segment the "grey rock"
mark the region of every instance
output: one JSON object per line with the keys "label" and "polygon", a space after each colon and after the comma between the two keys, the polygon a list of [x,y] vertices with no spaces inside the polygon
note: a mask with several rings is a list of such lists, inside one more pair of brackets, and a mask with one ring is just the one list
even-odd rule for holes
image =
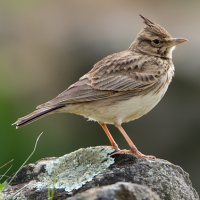
{"label": "grey rock", "polygon": [[148,186],[151,190],[157,193],[161,199],[166,200],[198,200],[199,198],[198,194],[192,186],[192,184],[189,178],[189,174],[185,172],[182,168],[169,162],[165,160],[159,159],[146,159],[137,157],[132,154],[127,154],[123,155],[115,155],[115,163],[112,165],[105,171],[96,176],[92,181],[83,186],[84,190],[88,189],[92,187],[97,186],[109,185],[120,181],[136,183],[136,184]]}
{"label": "grey rock", "polygon": [[[107,169],[110,165],[114,163],[114,158],[107,155],[111,153],[115,150],[110,148],[98,147],[91,147],[84,149],[80,149],[76,151],[58,158],[47,158],[40,160],[35,163],[23,167],[12,182],[10,187],[4,191],[3,196],[5,199],[12,196],[19,190],[24,187],[22,191],[15,195],[15,198],[32,199],[47,199],[48,189],[52,189],[55,188],[55,196],[63,196],[67,197],[71,196],[71,192],[81,188],[86,182],[90,182],[95,176]],[[55,184],[53,184],[54,177],[56,177]]]}
{"label": "grey rock", "polygon": [[67,199],[70,200],[98,200],[102,199],[107,200],[160,200],[159,196],[151,190],[146,186],[142,186],[137,184],[121,182],[120,182],[107,186],[98,187],[90,189],[84,192],[78,194],[73,197]]}
{"label": "grey rock", "polygon": [[[23,187],[25,187],[17,193],[13,199],[48,199],[47,195],[48,189],[55,187],[54,199],[64,199],[78,195],[90,195],[94,191],[99,195],[105,195],[105,190],[110,194],[114,190],[111,188],[118,188],[120,194],[126,195],[126,191],[128,195],[135,195],[137,196],[131,199],[142,199],[141,195],[138,197],[134,191],[142,186],[149,188],[144,195],[150,195],[156,193],[160,199],[167,200],[199,200],[199,197],[196,191],[192,186],[189,176],[182,168],[164,160],[158,159],[146,159],[137,157],[132,154],[119,155],[109,156],[109,155],[113,150],[109,148],[97,147],[92,147],[94,148],[81,149],[59,158],[51,158],[43,159],[35,163],[27,165],[20,171],[7,190],[3,192],[3,198],[6,199]],[[134,186],[127,186],[126,183],[134,183]],[[53,185],[54,176],[56,176],[55,184]],[[131,194],[131,187],[135,188]],[[98,199],[107,199],[102,196]],[[122,183],[115,184],[118,182],[124,182]],[[152,193],[148,193],[151,189]],[[102,186],[108,186],[105,188]]]}

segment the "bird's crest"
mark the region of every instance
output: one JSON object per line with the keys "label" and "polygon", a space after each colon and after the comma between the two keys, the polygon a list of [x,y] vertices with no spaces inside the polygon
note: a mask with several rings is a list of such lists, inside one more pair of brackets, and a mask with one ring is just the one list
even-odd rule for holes
{"label": "bird's crest", "polygon": [[157,24],[153,22],[141,15],[139,16],[144,20],[144,24],[147,26],[143,29],[145,29],[145,31],[152,32],[157,35],[160,36],[165,37],[163,38],[171,37],[171,36],[164,28]]}

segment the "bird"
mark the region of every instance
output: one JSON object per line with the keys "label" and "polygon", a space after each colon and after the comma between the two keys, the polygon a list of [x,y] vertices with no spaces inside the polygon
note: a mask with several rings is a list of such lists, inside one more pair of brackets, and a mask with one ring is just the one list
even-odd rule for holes
{"label": "bird", "polygon": [[[174,74],[175,69],[172,60],[172,52],[178,44],[188,41],[187,39],[181,38],[173,38],[166,30],[156,23],[141,15],[140,16],[144,22],[144,26],[130,46],[127,50],[109,55],[96,63],[90,71],[84,75],[76,82],[70,86],[56,97],[49,101],[36,107],[35,111],[17,120],[14,124],[19,128],[50,114],[57,113],[71,113],[84,116],[84,117],[99,123],[107,135],[112,146],[108,146],[116,151],[111,155],[120,154],[132,153],[136,156],[151,159],[156,157],[144,154],[139,151],[123,128],[122,123],[128,122],[137,119],[146,114],[155,107],[162,98],[166,92]],[[131,149],[120,149],[105,124],[110,124],[115,125],[124,137]]]}

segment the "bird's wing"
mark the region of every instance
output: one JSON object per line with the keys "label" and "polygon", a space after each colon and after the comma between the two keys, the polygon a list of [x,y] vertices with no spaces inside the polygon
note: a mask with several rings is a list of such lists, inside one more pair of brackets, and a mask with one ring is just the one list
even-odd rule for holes
{"label": "bird's wing", "polygon": [[75,103],[93,101],[121,95],[128,93],[135,93],[142,92],[146,90],[156,83],[157,83],[160,78],[166,71],[162,66],[162,63],[158,63],[158,62],[155,58],[139,54],[134,53],[131,51],[124,51],[108,56],[95,64],[92,70],[79,79],[79,81],[72,85],[66,90],[50,101],[37,107],[38,108],[55,105],[61,105],[71,103]]}
{"label": "bird's wing", "polygon": [[[122,52],[108,56],[107,59],[104,59],[98,62],[90,72],[82,77],[89,76],[91,80],[91,84],[94,89],[103,90],[114,90],[119,92],[122,91],[141,91],[145,90],[149,87],[156,83],[164,73],[166,73],[168,66],[164,66],[164,63],[159,63],[163,60],[151,56],[138,54],[134,53],[131,51]],[[121,53],[123,55],[117,55]]]}
{"label": "bird's wing", "polygon": [[90,82],[87,78],[85,79],[81,79],[72,85],[67,89],[60,94],[55,98],[45,103],[38,106],[37,105],[37,109],[56,105],[60,105],[72,103],[76,103],[85,102],[103,99],[111,96],[116,92],[114,91],[106,91],[93,89],[91,85],[91,80]]}

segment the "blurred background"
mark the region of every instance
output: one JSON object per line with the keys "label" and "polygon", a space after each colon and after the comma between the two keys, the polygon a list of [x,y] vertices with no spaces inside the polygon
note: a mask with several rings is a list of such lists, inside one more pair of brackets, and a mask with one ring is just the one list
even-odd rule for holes
{"label": "blurred background", "polygon": [[[28,114],[34,110],[36,106],[53,98],[79,79],[83,75],[90,70],[95,63],[107,55],[127,49],[143,26],[142,19],[138,16],[141,14],[164,27],[173,37],[186,37],[189,41],[178,46],[173,53],[173,61],[176,68],[175,76],[166,94],[160,103],[149,113],[136,121],[122,125],[141,152],[165,159],[181,167],[188,173],[195,189],[200,193],[200,91],[200,40],[199,36],[200,28],[199,24],[200,14],[200,1],[160,1],[106,0],[96,1],[88,0],[80,1],[76,0],[40,1],[11,1],[1,0],[0,5],[0,166],[13,159],[13,168],[8,172],[8,176],[16,171],[26,159],[32,151],[37,137],[42,132],[36,151],[29,161],[34,162],[45,157],[60,156],[84,147],[103,145],[109,145],[109,141],[106,135],[98,123],[88,121],[82,117],[71,114],[54,114],[17,130],[12,125],[18,118]],[[120,133],[114,126],[107,125],[120,148],[129,148],[126,142]],[[9,166],[0,169],[0,174],[4,173]]]}

